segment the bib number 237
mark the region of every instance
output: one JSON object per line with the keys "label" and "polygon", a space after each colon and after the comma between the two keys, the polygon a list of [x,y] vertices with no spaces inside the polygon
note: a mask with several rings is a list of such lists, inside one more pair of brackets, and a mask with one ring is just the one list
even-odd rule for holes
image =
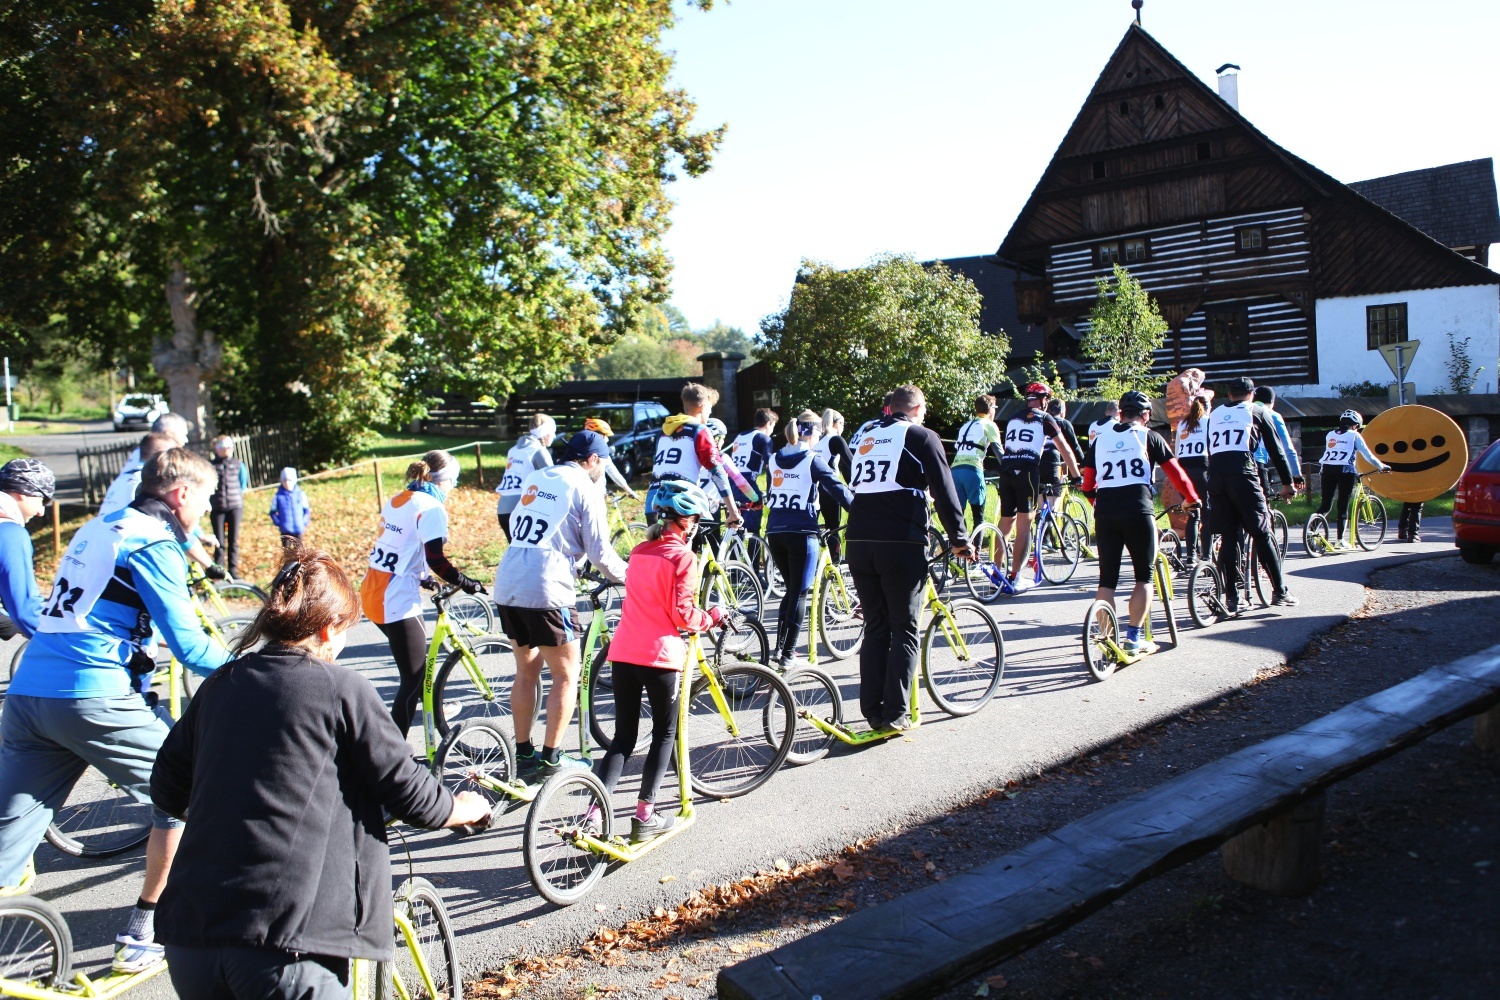
{"label": "bib number 237", "polygon": [[887,460],[863,459],[854,461],[852,469],[853,473],[852,485],[856,487],[864,483],[885,482],[889,479],[892,465],[891,461]]}

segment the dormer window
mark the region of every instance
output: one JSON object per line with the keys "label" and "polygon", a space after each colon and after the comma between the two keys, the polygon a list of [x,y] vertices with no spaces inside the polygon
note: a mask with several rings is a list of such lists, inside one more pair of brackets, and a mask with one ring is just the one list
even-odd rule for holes
{"label": "dormer window", "polygon": [[1123,241],[1122,254],[1124,262],[1128,264],[1142,262],[1149,259],[1149,244],[1145,238],[1130,238]]}
{"label": "dormer window", "polygon": [[1092,177],[1096,180],[1106,178],[1106,165],[1104,161],[1093,161],[1092,166]]}
{"label": "dormer window", "polygon": [[1199,142],[1196,147],[1198,161],[1205,161],[1211,159],[1212,153],[1212,148],[1210,142]]}
{"label": "dormer window", "polygon": [[1097,245],[1095,249],[1095,266],[1100,267],[1110,267],[1121,260],[1120,247],[1119,242],[1108,242]]}

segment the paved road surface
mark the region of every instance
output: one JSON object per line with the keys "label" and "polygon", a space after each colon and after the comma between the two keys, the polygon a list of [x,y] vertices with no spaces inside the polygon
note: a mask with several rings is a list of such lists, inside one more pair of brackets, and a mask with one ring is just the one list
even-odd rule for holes
{"label": "paved road surface", "polygon": [[[1039,589],[995,608],[1005,632],[1008,660],[1002,691],[984,711],[965,719],[950,719],[924,701],[924,725],[907,742],[897,741],[856,752],[838,752],[810,767],[784,770],[759,792],[731,801],[702,803],[698,826],[640,862],[609,873],[589,901],[557,911],[534,894],[518,851],[523,811],[511,811],[490,834],[467,839],[442,832],[409,837],[416,870],[439,884],[460,931],[467,974],[476,974],[519,952],[543,953],[577,943],[603,923],[615,924],[681,900],[700,885],[733,879],[770,866],[778,856],[794,860],[827,853],[853,841],[935,813],[991,787],[1075,757],[1081,751],[1239,687],[1362,606],[1365,580],[1374,569],[1417,557],[1453,552],[1450,526],[1436,518],[1427,526],[1425,543],[1314,561],[1294,553],[1289,564],[1301,606],[1290,612],[1262,610],[1205,631],[1194,630],[1182,609],[1184,646],[1125,669],[1103,684],[1090,682],[1079,655],[1079,626],[1098,574],[1087,561],[1069,586]],[[107,960],[107,944],[139,888],[142,855],[83,865],[43,845],[37,853],[40,892],[69,916],[81,965],[87,969]],[[389,695],[395,674],[379,632],[364,622],[354,632],[342,662],[365,672]],[[840,665],[846,700],[858,704],[854,664]],[[623,818],[634,802],[634,787],[625,787],[615,803]],[[398,879],[405,873],[405,854],[393,848]],[[170,994],[164,979],[145,997]]]}
{"label": "paved road surface", "polygon": [[145,429],[122,433],[115,433],[110,420],[81,423],[82,432],[68,433],[0,436],[0,440],[12,445],[41,460],[51,468],[58,480],[58,495],[65,502],[81,503],[83,499],[82,482],[75,453],[80,449],[129,441],[138,441],[145,434]]}

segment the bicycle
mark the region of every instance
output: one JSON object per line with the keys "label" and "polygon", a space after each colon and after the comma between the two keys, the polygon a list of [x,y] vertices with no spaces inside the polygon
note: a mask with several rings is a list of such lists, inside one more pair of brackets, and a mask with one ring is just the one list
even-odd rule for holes
{"label": "bicycle", "polygon": [[[0,899],[0,995],[28,1000],[111,1000],[167,971],[167,962],[160,962],[138,973],[109,972],[97,979],[72,968],[73,950],[71,930],[61,911],[39,898],[24,895]],[[395,892],[394,924],[397,952],[394,962],[351,961],[351,995],[359,1000],[420,1000],[462,1000],[462,981],[455,940],[448,914],[435,887],[424,878],[407,878]]]}
{"label": "bicycle", "polygon": [[[1378,474],[1386,470],[1377,469],[1358,474],[1349,505],[1348,529],[1352,532],[1354,544],[1365,551],[1374,551],[1382,545],[1387,529],[1387,513],[1382,500],[1366,487],[1364,481],[1367,476]],[[1333,541],[1330,535],[1327,515],[1314,512],[1304,526],[1304,547],[1309,556],[1316,558],[1351,550],[1355,546]]]}
{"label": "bicycle", "polygon": [[1092,546],[1095,534],[1094,510],[1081,493],[1065,482],[1061,486],[1061,491],[1057,505],[1058,510],[1078,522],[1083,531],[1082,557],[1086,559],[1096,559],[1097,555]]}
{"label": "bicycle", "polygon": [[[1086,531],[1080,523],[1068,515],[1061,513],[1055,501],[1065,491],[1063,486],[1048,484],[1040,490],[1041,502],[1030,529],[1031,564],[1036,585],[1045,581],[1057,585],[1065,583],[1076,573],[1085,545]],[[1010,543],[993,523],[985,522],[976,526],[969,539],[970,547],[977,554],[995,552],[994,559],[1010,560]],[[971,582],[970,590],[975,599],[990,604],[1003,593],[1003,588],[990,568],[998,569],[998,563],[985,564],[981,557],[966,576]]]}
{"label": "bicycle", "polygon": [[[937,588],[936,571],[944,556],[929,559],[924,599],[925,610],[932,614],[924,630],[920,647],[920,665],[923,685],[937,706],[952,717],[972,715],[990,702],[1003,676],[1005,667],[1004,636],[999,626],[980,602],[962,599],[944,603]],[[837,684],[821,670],[800,670],[788,675],[787,683],[809,681],[819,689],[820,704],[828,706],[820,711],[804,707],[798,714],[825,737],[797,750],[801,764],[821,758],[831,749],[833,739],[855,747],[880,742],[908,731],[895,729],[855,730],[843,723],[843,702]],[[910,730],[920,727],[921,717],[917,697],[917,685],[913,683],[909,714]]]}
{"label": "bicycle", "polygon": [[608,518],[608,532],[616,553],[623,559],[627,559],[635,546],[645,539],[647,526],[644,522],[628,521],[621,509],[622,500],[619,493],[611,493],[608,498],[609,507]]}
{"label": "bicycle", "polygon": [[[1226,599],[1223,575],[1217,564],[1221,543],[1217,535],[1210,545],[1208,556],[1195,562],[1188,577],[1187,600],[1189,614],[1195,625],[1203,629],[1218,621],[1232,616]],[[1269,607],[1275,595],[1268,572],[1256,553],[1247,535],[1241,530],[1242,541],[1238,564],[1239,585],[1236,604],[1237,608],[1249,607],[1253,596],[1262,608]]]}
{"label": "bicycle", "polygon": [[[695,824],[694,793],[720,799],[744,794],[761,786],[785,762],[795,729],[794,703],[782,680],[771,669],[744,663],[721,669],[711,668],[703,652],[701,635],[689,635],[687,661],[679,682],[677,731],[674,755],[679,787],[678,822],[669,830],[637,845],[614,833],[614,818],[608,791],[592,771],[574,770],[554,775],[544,783],[528,813],[523,836],[523,854],[528,876],[539,893],[553,905],[568,906],[589,894],[610,864],[635,862]],[[754,765],[737,764],[711,779],[694,767],[698,733],[722,728],[747,749],[758,749]],[[723,647],[722,631],[715,644]],[[695,717],[704,721],[702,726],[694,726]]]}
{"label": "bicycle", "polygon": [[[699,564],[700,582],[698,596],[699,605],[705,609],[718,605],[741,616],[762,620],[764,608],[764,589],[752,566],[740,560],[721,559],[715,548],[726,551],[732,544],[733,531],[720,534],[717,546],[705,543],[699,547]],[[722,523],[718,521],[699,526],[700,540],[708,533],[722,528]]]}
{"label": "bicycle", "polygon": [[784,594],[783,583],[772,559],[764,535],[768,520],[768,514],[760,503],[746,503],[739,508],[742,515],[757,511],[763,511],[760,523],[760,533],[749,532],[742,524],[724,533],[717,557],[722,562],[734,561],[743,562],[754,570],[765,597],[776,599]]}
{"label": "bicycle", "polygon": [[[1131,665],[1145,657],[1159,651],[1153,641],[1152,616],[1148,611],[1143,634],[1145,645],[1138,653],[1128,653],[1121,644],[1118,618],[1112,601],[1096,599],[1089,605],[1084,622],[1082,639],[1085,667],[1095,680],[1103,682],[1119,667]],[[1152,579],[1156,599],[1160,601],[1172,648],[1179,648],[1179,636],[1173,608],[1173,581],[1171,561],[1164,552],[1158,551],[1153,562]]]}

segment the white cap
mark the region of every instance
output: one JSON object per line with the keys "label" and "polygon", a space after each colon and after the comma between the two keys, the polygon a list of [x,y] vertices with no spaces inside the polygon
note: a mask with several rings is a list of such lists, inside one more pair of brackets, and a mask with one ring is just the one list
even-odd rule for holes
{"label": "white cap", "polygon": [[294,484],[297,482],[298,476],[297,470],[293,467],[286,467],[281,470],[280,476],[280,480],[284,482],[289,481]]}

